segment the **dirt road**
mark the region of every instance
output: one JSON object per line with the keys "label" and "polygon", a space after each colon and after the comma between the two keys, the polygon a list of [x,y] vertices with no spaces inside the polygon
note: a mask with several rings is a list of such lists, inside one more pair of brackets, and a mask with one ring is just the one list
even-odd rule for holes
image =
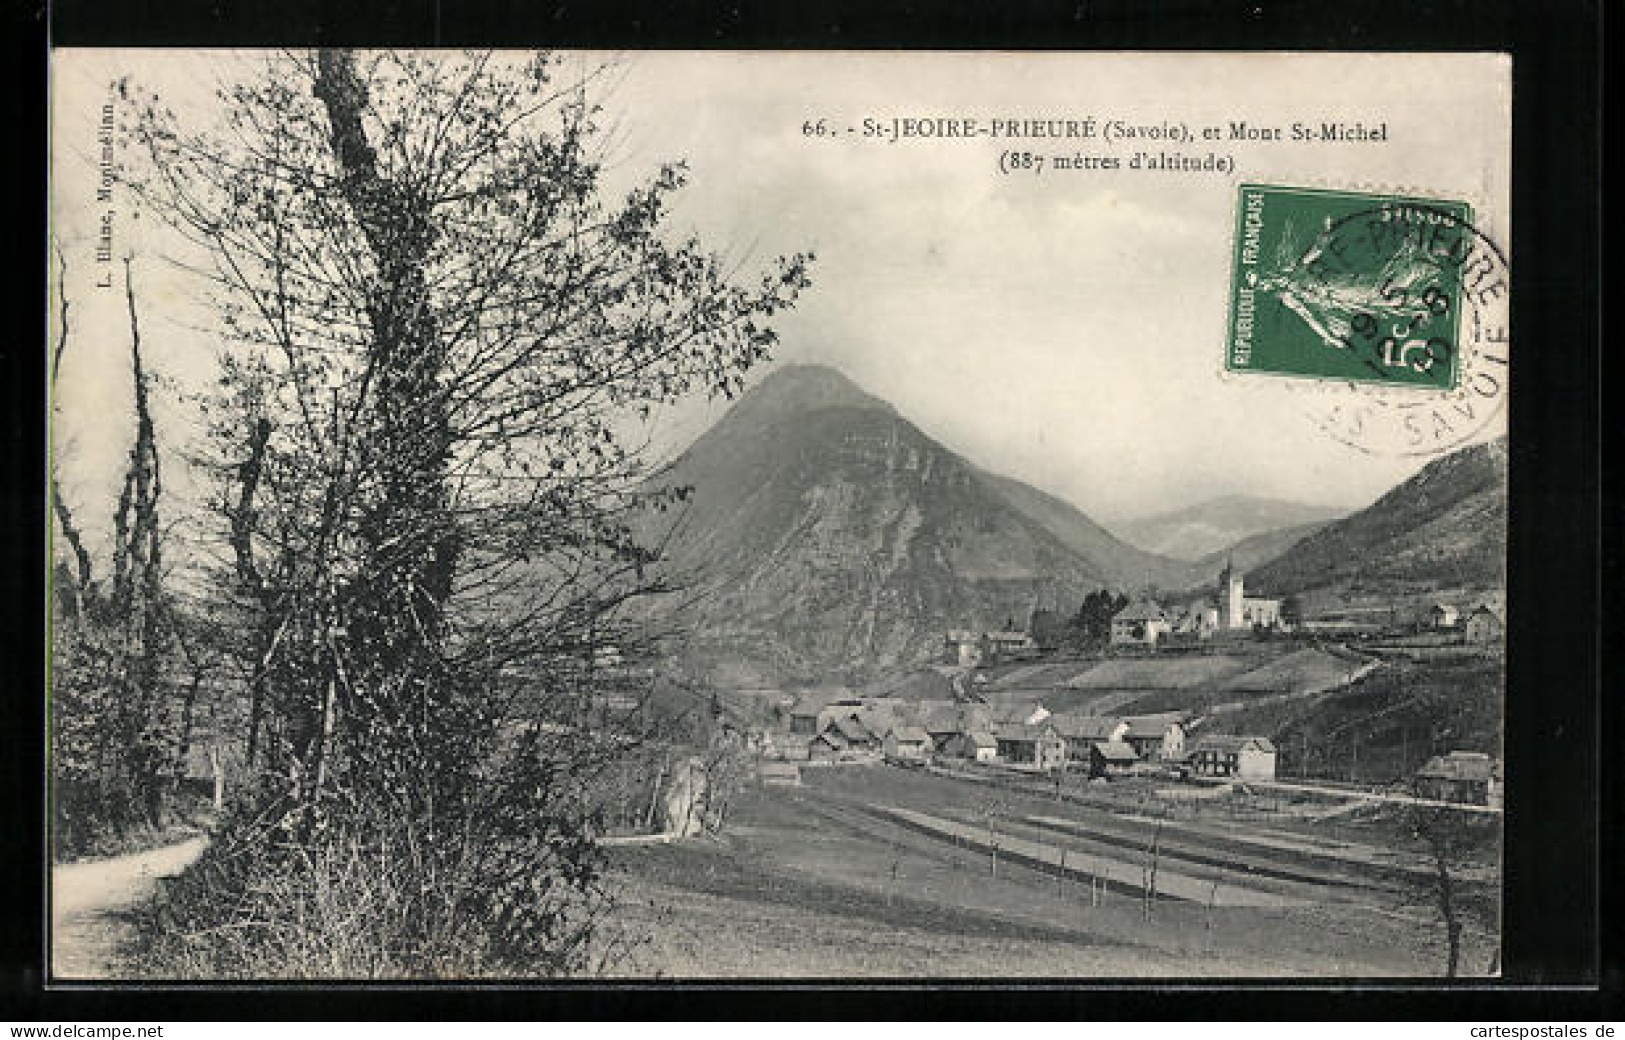
{"label": "dirt road", "polygon": [[177,875],[196,859],[207,845],[207,837],[199,836],[178,843],[138,853],[92,861],[54,866],[52,874],[52,976],[63,980],[118,978],[130,974],[119,962],[118,949],[131,930],[130,912],[153,894],[159,878]]}

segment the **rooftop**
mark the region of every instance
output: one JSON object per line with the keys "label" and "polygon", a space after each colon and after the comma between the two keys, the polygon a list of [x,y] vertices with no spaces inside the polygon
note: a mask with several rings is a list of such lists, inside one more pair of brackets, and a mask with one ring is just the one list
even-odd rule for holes
{"label": "rooftop", "polygon": [[1143,601],[1126,607],[1111,618],[1115,622],[1166,620],[1166,615],[1162,608],[1156,604],[1148,601]]}
{"label": "rooftop", "polygon": [[849,740],[856,741],[872,739],[872,735],[868,729],[853,716],[842,716],[832,720],[826,730],[834,729]]}
{"label": "rooftop", "polygon": [[1499,776],[1500,768],[1499,763],[1488,755],[1476,752],[1455,751],[1446,755],[1434,757],[1417,773],[1417,777],[1452,780],[1485,781]]}
{"label": "rooftop", "polygon": [[1006,724],[997,727],[995,731],[997,739],[1008,741],[1034,741],[1043,737],[1047,731],[1052,731],[1053,727],[1045,723],[1034,724]]}
{"label": "rooftop", "polygon": [[1061,735],[1072,740],[1107,740],[1123,721],[1115,717],[1105,716],[1089,716],[1069,714],[1058,714],[1048,719]]}
{"label": "rooftop", "polygon": [[1183,713],[1164,713],[1162,714],[1126,717],[1122,720],[1129,726],[1125,736],[1133,738],[1161,738],[1166,734],[1170,726],[1183,720]]}
{"label": "rooftop", "polygon": [[1276,752],[1275,746],[1268,738],[1256,736],[1222,736],[1216,735],[1204,738],[1197,744],[1197,750],[1208,750],[1229,753],[1239,752],[1249,745],[1254,745],[1259,750],[1270,753]]}
{"label": "rooftop", "polygon": [[1136,761],[1139,757],[1131,745],[1121,741],[1102,741],[1094,744],[1094,748],[1106,761],[1127,762]]}

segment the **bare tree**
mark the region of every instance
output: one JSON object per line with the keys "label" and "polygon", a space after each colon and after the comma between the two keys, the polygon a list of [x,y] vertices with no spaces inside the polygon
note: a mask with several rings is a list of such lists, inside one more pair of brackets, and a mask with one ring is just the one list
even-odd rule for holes
{"label": "bare tree", "polygon": [[[68,505],[54,455],[51,476],[52,516],[69,556],[53,568],[55,618],[52,666],[52,787],[57,854],[85,851],[103,837],[121,838],[136,828],[166,825],[179,770],[184,770],[187,750],[182,731],[197,697],[178,691],[175,599],[166,587],[163,556],[164,530],[158,513],[163,488],[131,261],[124,262],[134,429],[133,441],[112,517],[112,551],[102,558],[109,576],[101,580],[90,545]],[[71,339],[65,263],[59,256],[56,290],[59,298],[58,337],[52,355],[53,386]]]}
{"label": "bare tree", "polygon": [[1418,888],[1417,897],[1437,911],[1446,953],[1445,976],[1452,979],[1460,973],[1464,946],[1464,933],[1470,929],[1496,935],[1499,931],[1496,887],[1465,877],[1465,867],[1474,849],[1493,839],[1494,823],[1472,818],[1468,812],[1447,807],[1419,805],[1409,810],[1409,827],[1425,850],[1433,869],[1430,880]]}
{"label": "bare tree", "polygon": [[[665,589],[657,553],[638,541],[639,517],[681,493],[644,491],[650,466],[635,426],[654,409],[695,391],[732,395],[775,342],[767,321],[805,287],[808,256],[783,259],[753,285],[739,285],[695,239],[672,243],[661,233],[668,200],[686,176],[672,164],[613,204],[605,200],[590,75],[559,78],[558,59],[324,51],[274,58],[260,74],[221,90],[222,135],[184,133],[156,96],[143,97],[132,132],[151,160],[137,187],[203,257],[226,343],[220,392],[210,406],[223,534],[232,562],[218,577],[222,607],[243,619],[249,758],[257,773],[254,841],[267,848],[343,840],[409,845],[431,859],[425,871],[457,889],[447,916],[408,921],[403,965],[424,964],[460,942],[461,968],[565,969],[578,961],[589,930],[561,924],[594,878],[584,785],[626,751],[623,736],[583,726],[601,649],[649,655],[632,605]],[[544,901],[532,899],[539,877],[561,880]]]}

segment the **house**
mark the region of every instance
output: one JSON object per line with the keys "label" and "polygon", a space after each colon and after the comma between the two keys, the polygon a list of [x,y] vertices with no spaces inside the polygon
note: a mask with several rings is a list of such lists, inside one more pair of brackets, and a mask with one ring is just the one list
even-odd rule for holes
{"label": "house", "polygon": [[985,633],[986,652],[983,660],[994,661],[1002,661],[1015,660],[1031,656],[1037,652],[1037,644],[1029,633],[1020,631],[1008,630]]}
{"label": "house", "polygon": [[1457,803],[1499,807],[1502,802],[1502,773],[1500,763],[1483,752],[1453,751],[1446,755],[1433,757],[1414,777],[1413,787],[1418,797]]}
{"label": "house", "polygon": [[1185,733],[1178,715],[1150,715],[1124,718],[1122,732],[1113,738],[1127,742],[1142,760],[1167,759],[1180,759],[1184,757],[1185,747]]}
{"label": "house", "polygon": [[1089,745],[1088,772],[1091,777],[1124,775],[1131,771],[1138,761],[1139,757],[1132,746],[1125,741],[1112,740],[1095,742]]}
{"label": "house", "polygon": [[952,702],[923,702],[927,706],[920,724],[931,737],[935,750],[942,751],[953,738],[964,733],[987,733],[992,725],[991,709],[985,704],[956,704]]}
{"label": "house", "polygon": [[970,731],[954,734],[941,747],[941,753],[948,756],[982,762],[993,761],[998,757],[998,743],[993,735],[985,731]]}
{"label": "house", "polygon": [[821,732],[837,718],[857,716],[870,707],[868,702],[847,692],[807,691],[800,696],[790,713],[790,735],[808,737]]}
{"label": "house", "polygon": [[851,749],[872,751],[879,749],[879,738],[854,715],[842,715],[832,719],[823,732],[838,731]]}
{"label": "house", "polygon": [[933,749],[939,752],[944,752],[949,742],[966,728],[959,711],[952,705],[945,706],[933,706],[926,711],[922,726],[931,738]]}
{"label": "house", "polygon": [[1009,724],[995,730],[994,736],[997,743],[997,755],[1001,759],[1012,764],[1027,766],[1040,770],[1064,767],[1067,753],[1067,744],[1053,726],[1047,723],[1032,724]]}
{"label": "house", "polygon": [[825,725],[809,745],[809,757],[835,758],[845,753],[872,753],[879,749],[879,740],[853,716],[843,715],[834,718]]}
{"label": "house", "polygon": [[943,663],[965,667],[973,667],[981,664],[987,650],[986,643],[980,633],[960,629],[947,632],[944,638]]}
{"label": "house", "polygon": [[793,735],[812,737],[817,735],[819,718],[828,703],[822,698],[802,696],[789,711],[790,727],[789,732]]}
{"label": "house", "polygon": [[840,732],[832,727],[825,730],[812,738],[807,747],[807,758],[812,759],[835,759],[848,749],[848,744]]}
{"label": "house", "polygon": [[1199,741],[1188,759],[1192,770],[1199,775],[1229,777],[1246,780],[1271,780],[1275,778],[1277,753],[1274,745],[1268,738],[1252,736],[1210,736]]}
{"label": "house", "polygon": [[1088,764],[1090,760],[1092,746],[1098,742],[1121,741],[1128,728],[1127,723],[1115,717],[1056,714],[1049,720],[1066,742],[1068,762]]}
{"label": "house", "polygon": [[1136,644],[1154,646],[1158,639],[1172,630],[1165,612],[1154,602],[1142,601],[1126,607],[1112,618],[1110,642],[1114,644],[1123,645]]}
{"label": "house", "polygon": [[1172,634],[1205,639],[1211,638],[1219,626],[1220,611],[1204,596],[1185,604],[1177,605],[1167,612]]}
{"label": "house", "polygon": [[801,693],[796,699],[789,712],[790,734],[798,736],[811,737],[822,731],[835,717],[854,714],[864,705],[862,700],[847,693],[809,690]]}
{"label": "house", "polygon": [[1476,644],[1492,644],[1501,642],[1504,628],[1502,619],[1498,613],[1487,606],[1481,605],[1468,615],[1464,626],[1466,642]]}
{"label": "house", "polygon": [[930,736],[923,728],[910,726],[894,728],[883,739],[883,750],[887,759],[903,761],[922,762],[928,758],[933,747]]}
{"label": "house", "polygon": [[1447,604],[1437,603],[1431,607],[1429,614],[1429,627],[1438,630],[1454,629],[1459,623],[1459,613],[1456,607]]}

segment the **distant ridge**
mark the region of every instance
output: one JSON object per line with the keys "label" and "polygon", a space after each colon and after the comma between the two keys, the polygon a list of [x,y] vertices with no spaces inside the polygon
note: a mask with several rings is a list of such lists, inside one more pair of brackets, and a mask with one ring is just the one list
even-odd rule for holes
{"label": "distant ridge", "polygon": [[[1261,535],[1292,529],[1305,530],[1308,525],[1327,522],[1341,515],[1338,510],[1279,499],[1230,494],[1171,511],[1115,523],[1111,528],[1124,540],[1147,551],[1179,559],[1209,563],[1213,557]],[[1270,542],[1257,543],[1259,548],[1267,547]]]}

